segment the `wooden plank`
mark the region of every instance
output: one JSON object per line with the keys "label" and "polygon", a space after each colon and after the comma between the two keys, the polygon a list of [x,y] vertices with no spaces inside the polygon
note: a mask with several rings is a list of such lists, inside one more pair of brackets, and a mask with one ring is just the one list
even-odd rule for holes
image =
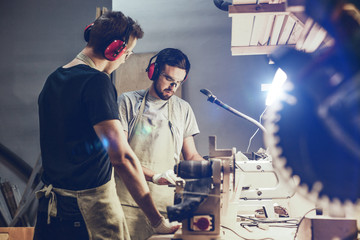
{"label": "wooden plank", "polygon": [[[266,55],[271,53],[279,46],[241,46],[232,46],[231,48],[232,56],[251,55]],[[295,47],[295,45],[294,45],[288,45],[286,46]]]}
{"label": "wooden plank", "polygon": [[15,197],[15,192],[14,194],[13,188],[10,182],[6,181],[1,183],[0,184],[1,191],[3,195],[8,209],[12,218],[15,216],[17,208],[18,207],[17,204]]}
{"label": "wooden plank", "polygon": [[298,232],[297,239],[358,239],[358,232],[356,219],[350,219],[340,218],[321,216],[314,216],[312,217],[305,217],[302,222],[301,226],[299,226]]}
{"label": "wooden plank", "polygon": [[244,14],[273,14],[282,13],[289,14],[287,13],[286,12],[286,7],[285,3],[281,3],[279,4],[250,4],[230,5],[229,8],[229,16],[232,17],[233,15]]}
{"label": "wooden plank", "polygon": [[296,44],[304,28],[304,24],[299,18],[296,14],[290,13],[290,15],[289,16],[293,18],[295,20],[295,24],[293,28],[289,38],[288,40],[288,44]]}
{"label": "wooden plank", "polygon": [[303,45],[307,37],[309,32],[314,24],[314,21],[310,18],[308,18],[305,23],[303,30],[302,30],[300,35],[297,41],[296,42],[296,49],[302,50],[303,49]]}
{"label": "wooden plank", "polygon": [[308,18],[309,17],[305,15],[305,14],[297,12],[292,12],[288,14],[291,16],[293,17],[291,18],[294,18],[296,22],[299,22],[304,26]]}
{"label": "wooden plank", "polygon": [[282,30],[282,26],[284,21],[285,15],[276,15],[272,32],[270,38],[270,45],[277,45],[277,44],[281,30]]}
{"label": "wooden plank", "polygon": [[295,20],[289,15],[287,16],[285,16],[284,24],[283,25],[283,29],[281,33],[279,38],[278,45],[282,45],[287,44],[288,40],[289,39],[293,29],[295,25]]}
{"label": "wooden plank", "polygon": [[265,17],[267,17],[265,30],[264,31],[259,38],[259,41],[260,45],[268,45],[269,39],[270,39],[270,35],[272,31],[273,25],[275,19],[275,15],[269,15]]}
{"label": "wooden plank", "polygon": [[250,15],[240,15],[242,16],[238,16],[232,17],[232,25],[231,42],[231,46],[248,46],[250,43],[251,36],[254,16]]}
{"label": "wooden plank", "polygon": [[1,226],[9,226],[9,225],[12,220],[12,218],[9,211],[8,207],[7,207],[5,198],[1,192],[0,190],[0,214],[3,219],[2,220],[2,224],[4,225],[0,225]]}
{"label": "wooden plank", "polygon": [[17,210],[15,215],[11,222],[9,223],[9,227],[12,227],[17,226],[19,220],[26,224],[26,226],[30,226],[30,224],[25,214],[27,213],[34,202],[35,198],[35,192],[41,189],[43,185],[43,184],[41,180],[42,166],[41,154],[40,153],[37,160],[30,177],[27,183],[26,187],[24,191]]}
{"label": "wooden plank", "polygon": [[296,21],[289,38],[287,44],[296,44],[300,36],[302,31],[303,31],[304,25],[300,22]]}
{"label": "wooden plank", "polygon": [[34,231],[34,227],[0,227],[0,236],[3,238],[1,239],[6,239],[13,240],[11,239],[18,240],[31,240],[33,239]]}
{"label": "wooden plank", "polygon": [[313,52],[319,47],[321,43],[325,40],[327,33],[322,27],[315,23],[311,29],[302,47],[305,51],[306,52]]}
{"label": "wooden plank", "polygon": [[250,41],[250,45],[254,46],[259,45],[259,40],[260,38],[263,39],[263,33],[266,31],[267,23],[268,16],[266,15],[260,15],[254,17],[253,31],[252,32]]}
{"label": "wooden plank", "polygon": [[95,19],[99,18],[102,14],[102,11],[100,7],[96,7],[96,10]]}

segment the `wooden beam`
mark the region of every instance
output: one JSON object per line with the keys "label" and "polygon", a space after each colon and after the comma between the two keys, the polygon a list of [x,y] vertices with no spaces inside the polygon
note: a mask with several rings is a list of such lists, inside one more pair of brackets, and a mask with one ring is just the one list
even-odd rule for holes
{"label": "wooden beam", "polygon": [[288,14],[288,12],[286,12],[286,5],[285,3],[281,3],[279,4],[248,4],[230,5],[229,8],[229,16],[232,17],[233,15],[244,14],[277,14],[281,13]]}
{"label": "wooden beam", "polygon": [[252,33],[254,18],[254,16],[250,15],[246,15],[242,16],[237,16],[232,18],[232,26],[231,41],[231,45],[240,46],[248,46],[250,43],[250,41]]}
{"label": "wooden beam", "polygon": [[303,50],[303,45],[310,31],[314,24],[315,24],[313,19],[309,18],[308,18],[305,23],[302,31],[296,43],[296,49],[301,50]]}
{"label": "wooden beam", "polygon": [[267,16],[266,25],[263,32],[262,32],[260,37],[259,38],[259,44],[262,45],[268,45],[268,44],[273,27],[273,24],[275,19],[275,15],[269,15]]}
{"label": "wooden beam", "polygon": [[249,45],[255,46],[259,45],[259,42],[260,38],[263,39],[263,35],[266,30],[267,24],[268,16],[264,15],[261,15],[254,17],[254,22],[251,37],[250,43]]}
{"label": "wooden beam", "polygon": [[282,45],[287,44],[287,43],[289,39],[295,24],[295,20],[289,15],[290,16],[286,16],[284,21],[283,28],[283,29],[281,33],[278,41],[278,45]]}
{"label": "wooden beam", "polygon": [[276,14],[275,19],[272,32],[270,38],[270,45],[277,45],[280,34],[281,30],[282,31],[285,15],[277,15]]}
{"label": "wooden beam", "polygon": [[319,25],[315,23],[311,29],[307,37],[304,42],[303,46],[302,47],[305,51],[306,52],[314,52],[321,44],[325,39],[327,34],[327,32]]}
{"label": "wooden beam", "polygon": [[298,40],[299,39],[304,27],[304,23],[303,25],[300,21],[296,20],[295,25],[292,30],[291,34],[287,42],[287,44],[296,44]]}
{"label": "wooden beam", "polygon": [[[232,46],[231,48],[232,56],[251,55],[267,55],[273,52],[278,46]],[[286,46],[295,47],[295,45],[294,45],[288,45]]]}
{"label": "wooden beam", "polygon": [[20,173],[23,180],[27,181],[31,174],[33,169],[30,165],[17,155],[5,146],[4,145],[0,143],[0,161],[8,167],[15,172]]}

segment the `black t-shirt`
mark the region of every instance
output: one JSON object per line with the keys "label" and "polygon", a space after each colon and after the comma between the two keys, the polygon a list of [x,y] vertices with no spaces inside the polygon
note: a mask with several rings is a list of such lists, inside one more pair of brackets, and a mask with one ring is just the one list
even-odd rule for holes
{"label": "black t-shirt", "polygon": [[105,120],[118,119],[118,109],[116,101],[117,96],[115,88],[107,75],[85,65],[79,65],[69,68],[59,68],[49,76],[39,97],[40,140],[43,166],[44,170],[43,180],[45,184],[51,184],[55,187],[73,190],[82,190],[97,187],[109,181],[111,174],[111,165],[106,150],[93,129],[93,125]]}
{"label": "black t-shirt", "polygon": [[55,187],[72,190],[82,190],[97,187],[104,184],[110,180],[111,176],[111,164],[103,143],[99,139],[94,131],[93,126],[101,121],[119,118],[116,89],[107,75],[86,65],[79,65],[69,68],[59,68],[49,76],[39,96],[38,102],[39,106],[40,136],[40,141],[42,157],[43,172],[42,179],[45,184],[51,184]]}

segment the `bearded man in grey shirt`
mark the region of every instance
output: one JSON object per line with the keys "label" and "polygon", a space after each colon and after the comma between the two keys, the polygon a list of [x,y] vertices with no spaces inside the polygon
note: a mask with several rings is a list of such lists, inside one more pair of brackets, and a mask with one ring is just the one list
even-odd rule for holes
{"label": "bearded man in grey shirt", "polygon": [[[178,88],[187,78],[190,68],[190,63],[187,57],[182,51],[172,48],[167,48],[162,50],[150,59],[147,71],[149,79],[153,81],[149,89],[124,93],[119,98],[119,104],[120,120],[130,145],[140,160],[145,177],[148,182],[151,193],[157,207],[162,214],[166,215],[166,206],[173,205],[174,189],[167,186],[169,184],[175,184],[176,176],[173,171],[174,165],[179,162],[181,152],[185,160],[204,160],[197,151],[193,137],[200,132],[193,112],[188,102],[174,95]],[[124,210],[131,237],[134,240],[143,240],[151,236],[154,232],[150,224],[124,187],[121,179],[117,177],[118,194]],[[156,58],[155,62],[151,61]]]}

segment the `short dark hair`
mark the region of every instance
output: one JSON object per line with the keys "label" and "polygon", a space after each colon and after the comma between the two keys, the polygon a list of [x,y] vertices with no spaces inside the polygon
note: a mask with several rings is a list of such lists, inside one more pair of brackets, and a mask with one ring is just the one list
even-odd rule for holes
{"label": "short dark hair", "polygon": [[93,25],[89,34],[89,39],[88,46],[92,47],[95,53],[101,55],[105,50],[108,45],[115,40],[120,40],[128,42],[130,36],[133,36],[135,38],[140,39],[143,37],[144,33],[139,24],[131,18],[126,16],[120,11],[108,11],[103,14],[98,18],[95,21]]}
{"label": "short dark hair", "polygon": [[186,78],[190,70],[191,66],[187,56],[181,50],[173,48],[166,48],[162,50],[157,54],[156,63],[159,68],[160,72],[164,70],[165,69],[165,65],[167,65],[180,68],[185,70],[186,71],[186,75],[184,79]]}

